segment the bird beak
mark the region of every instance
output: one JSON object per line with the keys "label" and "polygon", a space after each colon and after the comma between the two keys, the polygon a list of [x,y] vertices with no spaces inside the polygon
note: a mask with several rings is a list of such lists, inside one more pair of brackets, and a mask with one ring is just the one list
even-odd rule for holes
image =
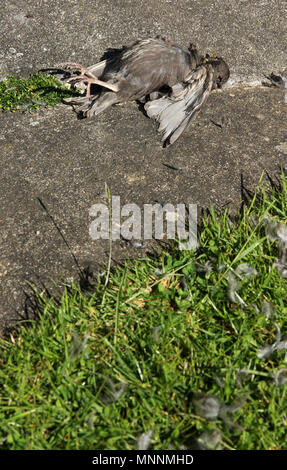
{"label": "bird beak", "polygon": [[222,87],[222,78],[223,77],[219,76],[216,81],[217,88],[221,89]]}

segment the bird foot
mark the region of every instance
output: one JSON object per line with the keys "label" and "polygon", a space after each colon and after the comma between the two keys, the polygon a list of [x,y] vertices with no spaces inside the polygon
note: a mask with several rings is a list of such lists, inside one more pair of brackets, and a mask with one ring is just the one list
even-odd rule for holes
{"label": "bird foot", "polygon": [[60,68],[61,67],[65,70],[72,72],[80,72],[80,75],[72,74],[71,77],[66,80],[68,83],[71,82],[81,83],[87,84],[86,92],[86,96],[90,98],[90,90],[92,83],[109,89],[115,92],[119,91],[118,85],[109,83],[98,79],[93,73],[91,73],[89,69],[85,67],[80,64],[72,62],[65,62],[67,63],[59,64]]}

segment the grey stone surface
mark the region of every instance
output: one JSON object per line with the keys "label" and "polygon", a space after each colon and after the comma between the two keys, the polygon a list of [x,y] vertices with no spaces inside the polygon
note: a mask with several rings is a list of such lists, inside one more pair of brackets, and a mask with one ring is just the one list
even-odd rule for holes
{"label": "grey stone surface", "polygon": [[[62,105],[52,109],[41,109],[30,114],[1,113],[0,158],[0,326],[1,331],[25,314],[25,292],[29,292],[29,283],[52,288],[52,279],[70,281],[79,277],[75,257],[81,269],[89,265],[95,270],[107,261],[108,245],[106,241],[92,241],[88,232],[91,221],[89,210],[92,204],[101,201],[106,182],[112,194],[121,196],[122,202],[143,203],[196,203],[205,208],[211,200],[217,207],[237,207],[241,199],[241,182],[252,191],[264,169],[274,179],[280,174],[280,166],[286,164],[287,110],[283,90],[259,87],[247,88],[242,86],[213,93],[191,127],[174,146],[163,149],[154,123],[145,117],[134,102],[115,106],[95,120],[78,120],[70,107]],[[87,65],[97,62],[108,48],[117,48],[138,38],[162,34],[183,45],[194,41],[203,52],[215,52],[226,59],[234,76],[261,79],[266,74],[286,69],[286,0],[227,1],[131,1],[109,0],[102,2],[96,0],[42,1],[19,0],[1,5],[0,76],[17,73],[27,76],[38,69],[71,59]],[[116,241],[113,247],[113,260],[142,255],[143,251]],[[210,121],[220,121],[223,116],[228,125],[220,128]]]}

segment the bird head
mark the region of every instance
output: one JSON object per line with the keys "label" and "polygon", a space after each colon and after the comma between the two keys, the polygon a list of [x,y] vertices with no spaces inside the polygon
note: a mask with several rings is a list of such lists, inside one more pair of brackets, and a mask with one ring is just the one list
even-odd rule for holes
{"label": "bird head", "polygon": [[223,59],[218,57],[214,57],[210,58],[209,57],[205,59],[207,63],[208,63],[213,66],[214,71],[214,75],[213,79],[214,83],[213,85],[213,89],[217,88],[221,88],[223,84],[225,84],[229,78],[230,74],[229,68],[227,64]]}

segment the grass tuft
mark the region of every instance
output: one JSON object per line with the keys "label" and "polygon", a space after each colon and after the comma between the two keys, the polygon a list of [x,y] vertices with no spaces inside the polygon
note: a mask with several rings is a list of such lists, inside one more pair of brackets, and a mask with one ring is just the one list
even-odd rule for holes
{"label": "grass tuft", "polygon": [[65,98],[80,95],[77,90],[65,87],[62,83],[53,76],[48,74],[36,73],[31,75],[29,79],[25,79],[19,76],[9,76],[6,80],[0,81],[0,109],[13,112],[20,111],[24,112],[33,109],[37,109],[41,106],[54,106],[58,104]]}

